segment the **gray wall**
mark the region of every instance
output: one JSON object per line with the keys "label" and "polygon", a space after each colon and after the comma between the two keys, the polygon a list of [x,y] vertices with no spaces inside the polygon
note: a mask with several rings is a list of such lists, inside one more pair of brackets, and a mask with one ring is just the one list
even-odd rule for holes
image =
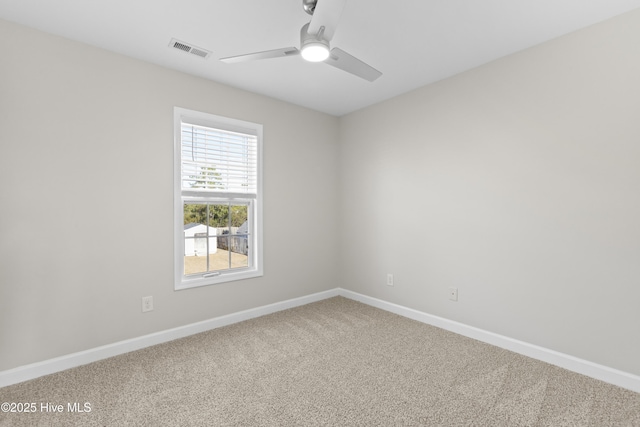
{"label": "gray wall", "polygon": [[[640,11],[636,11],[340,118],[342,242],[341,272],[345,288],[636,374],[640,374],[640,101]],[[447,287],[459,288],[459,302],[448,301]],[[386,272],[395,274],[395,287],[386,287]]]}
{"label": "gray wall", "polygon": [[[338,280],[333,267],[338,262],[331,230],[337,229],[337,118],[162,68],[9,23],[0,20],[0,326],[0,371],[250,308],[334,288]],[[173,110],[177,106],[264,124],[264,224],[265,274],[263,278],[174,292],[173,287]],[[141,314],[141,296],[153,295],[156,310]]]}

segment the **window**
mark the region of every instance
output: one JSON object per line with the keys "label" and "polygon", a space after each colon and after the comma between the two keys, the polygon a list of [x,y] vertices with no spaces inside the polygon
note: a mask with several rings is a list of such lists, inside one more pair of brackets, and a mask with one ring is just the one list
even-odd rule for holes
{"label": "window", "polygon": [[174,113],[175,143],[174,187],[175,203],[175,289],[181,289],[262,276],[262,194],[261,161],[262,125],[255,124],[175,107]]}

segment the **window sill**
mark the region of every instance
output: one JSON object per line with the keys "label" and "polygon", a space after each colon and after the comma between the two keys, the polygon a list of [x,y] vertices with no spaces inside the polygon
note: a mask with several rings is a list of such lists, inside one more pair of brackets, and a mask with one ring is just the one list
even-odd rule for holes
{"label": "window sill", "polygon": [[243,280],[263,276],[263,272],[261,270],[251,269],[232,272],[225,272],[213,277],[201,277],[201,276],[190,278],[184,278],[179,282],[175,284],[175,291],[205,286],[220,284],[239,280]]}

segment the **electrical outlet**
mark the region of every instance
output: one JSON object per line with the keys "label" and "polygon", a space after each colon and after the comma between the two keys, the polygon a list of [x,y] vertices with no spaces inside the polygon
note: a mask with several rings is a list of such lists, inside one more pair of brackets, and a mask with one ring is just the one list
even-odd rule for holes
{"label": "electrical outlet", "polygon": [[393,274],[389,274],[391,273],[387,274],[387,285],[390,286],[394,286],[394,281]]}
{"label": "electrical outlet", "polygon": [[153,304],[153,297],[151,296],[145,296],[147,297],[142,297],[142,312],[148,312],[153,310],[154,309]]}
{"label": "electrical outlet", "polygon": [[458,289],[453,287],[450,287],[449,290],[449,299],[453,301],[458,301]]}

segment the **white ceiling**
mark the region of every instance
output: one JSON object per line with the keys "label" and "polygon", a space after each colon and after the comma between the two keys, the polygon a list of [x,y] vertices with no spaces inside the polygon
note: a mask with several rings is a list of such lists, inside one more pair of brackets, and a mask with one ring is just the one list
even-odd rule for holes
{"label": "white ceiling", "polygon": [[[344,50],[383,72],[383,76],[371,83],[324,64],[307,63],[299,57],[282,58],[232,64],[221,63],[218,58],[283,47],[299,45],[299,29],[311,18],[302,9],[301,0],[0,0],[0,17],[12,21],[139,59],[331,114],[339,116],[475,67],[501,57],[640,7],[639,0],[348,0],[331,44]],[[214,52],[207,60],[167,47],[172,37]]]}

